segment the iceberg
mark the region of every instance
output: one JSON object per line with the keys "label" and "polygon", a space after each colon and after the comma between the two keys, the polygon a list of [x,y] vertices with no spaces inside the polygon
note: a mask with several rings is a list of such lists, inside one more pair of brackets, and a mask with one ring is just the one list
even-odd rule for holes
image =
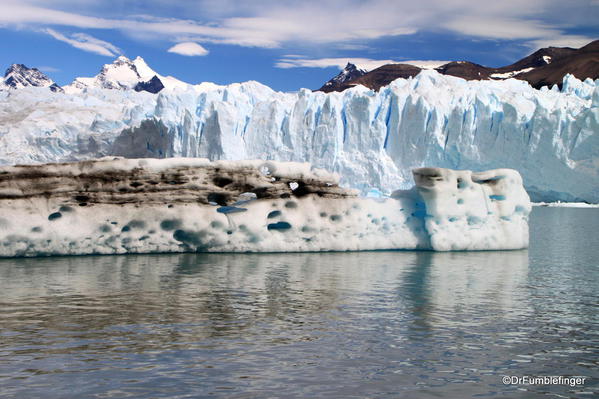
{"label": "iceberg", "polygon": [[27,256],[180,252],[260,252],[381,250],[385,249],[458,250],[489,250],[526,248],[528,244],[528,214],[532,208],[518,171],[504,169],[476,173],[436,168],[414,169],[415,186],[408,190],[396,190],[391,197],[360,197],[357,191],[339,187],[339,175],[312,167],[309,163],[262,161],[214,161],[198,158],[142,159],[106,158],[100,160],[66,163],[0,167],[0,257]]}
{"label": "iceberg", "polygon": [[565,76],[562,88],[536,90],[525,82],[513,79],[502,81],[470,81],[425,70],[414,78],[397,80],[377,92],[358,86],[340,93],[313,92],[303,89],[295,93],[276,92],[256,81],[220,86],[209,83],[168,86],[157,94],[100,88],[90,85],[68,93],[54,93],[46,88],[27,87],[17,90],[0,92],[0,165],[78,161],[110,156],[138,158],[198,157],[219,160],[266,159],[308,163],[341,174],[341,185],[358,189],[364,194],[380,192],[387,195],[397,188],[410,188],[412,169],[427,166],[452,169],[479,170],[509,168],[518,170],[531,197],[538,202],[566,201],[599,202],[599,80],[578,80],[571,75]]}

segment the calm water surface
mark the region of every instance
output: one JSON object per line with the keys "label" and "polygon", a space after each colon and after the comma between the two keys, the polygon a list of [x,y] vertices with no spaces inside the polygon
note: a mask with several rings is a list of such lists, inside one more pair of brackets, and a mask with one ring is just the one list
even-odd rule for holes
{"label": "calm water surface", "polygon": [[[460,253],[404,252],[216,255],[205,254],[68,257],[0,260],[0,398],[193,398],[216,397],[239,398],[452,398],[485,397],[501,398],[571,397],[590,398],[599,396],[599,209],[535,208],[531,220],[531,248],[523,251]],[[502,376],[586,376],[584,386],[502,385]]]}

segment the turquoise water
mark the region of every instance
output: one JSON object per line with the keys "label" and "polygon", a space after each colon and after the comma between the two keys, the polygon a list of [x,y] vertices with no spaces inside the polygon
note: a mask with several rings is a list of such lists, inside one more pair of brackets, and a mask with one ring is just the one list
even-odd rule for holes
{"label": "turquoise water", "polygon": [[[599,209],[535,208],[531,218],[531,248],[523,251],[439,253],[425,252],[395,252],[213,255],[204,254],[66,257],[0,260],[0,397],[5,398],[194,398],[215,397],[238,398],[377,398],[490,397],[503,398],[570,397],[591,398],[599,392]],[[586,376],[584,385],[503,385],[502,376],[555,376]]]}

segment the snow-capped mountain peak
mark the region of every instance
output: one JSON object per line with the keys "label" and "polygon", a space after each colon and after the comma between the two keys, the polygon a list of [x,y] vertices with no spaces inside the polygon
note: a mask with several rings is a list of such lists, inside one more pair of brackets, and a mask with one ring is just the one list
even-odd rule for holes
{"label": "snow-capped mountain peak", "polygon": [[129,89],[134,87],[142,79],[137,70],[136,66],[131,60],[124,56],[119,56],[113,63],[104,65],[99,75],[95,76],[97,81],[101,87],[111,89]]}
{"label": "snow-capped mountain peak", "polygon": [[142,57],[138,56],[131,62],[135,68],[137,72],[142,79],[146,81],[151,79],[155,76],[157,76],[157,74],[154,70],[150,68]]}
{"label": "snow-capped mountain peak", "polygon": [[133,89],[137,91],[147,91],[156,93],[164,88],[182,87],[187,86],[187,84],[169,76],[165,77],[157,73],[151,68],[147,64],[143,58],[138,56],[133,60],[121,55],[110,64],[105,64],[102,68],[99,74],[92,78],[87,78],[83,77],[77,78],[69,85],[65,87],[66,91],[71,93],[81,91],[87,88],[97,88],[126,90]]}
{"label": "snow-capped mountain peak", "polygon": [[30,86],[39,87],[48,87],[53,91],[62,91],[62,89],[43,73],[35,68],[29,68],[22,64],[12,64],[6,71],[3,79],[0,80],[0,89],[17,89]]}
{"label": "snow-capped mountain peak", "polygon": [[355,79],[366,74],[367,71],[359,68],[354,64],[348,62],[344,69],[340,73],[324,84],[320,91],[331,91],[335,90],[344,83]]}
{"label": "snow-capped mountain peak", "polygon": [[[367,73],[367,71],[359,68],[354,64],[348,62],[344,69],[336,76],[332,80],[332,82],[339,83],[343,83],[350,80],[354,79]],[[327,82],[327,84],[329,83],[331,82]]]}

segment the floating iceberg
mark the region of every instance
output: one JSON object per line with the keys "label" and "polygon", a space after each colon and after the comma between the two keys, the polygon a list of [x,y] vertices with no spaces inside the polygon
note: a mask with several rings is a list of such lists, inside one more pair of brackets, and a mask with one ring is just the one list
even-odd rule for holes
{"label": "floating iceberg", "polygon": [[375,250],[386,249],[463,250],[517,249],[528,247],[528,216],[531,206],[519,173],[508,168],[477,173],[436,168],[422,168],[414,170],[416,185],[412,189],[395,191],[391,197],[367,198],[359,197],[356,191],[339,187],[339,176],[303,163],[260,161],[211,161],[199,158],[143,159],[114,158],[71,163],[2,167],[0,173],[0,256],[21,256],[179,252],[266,252]]}

